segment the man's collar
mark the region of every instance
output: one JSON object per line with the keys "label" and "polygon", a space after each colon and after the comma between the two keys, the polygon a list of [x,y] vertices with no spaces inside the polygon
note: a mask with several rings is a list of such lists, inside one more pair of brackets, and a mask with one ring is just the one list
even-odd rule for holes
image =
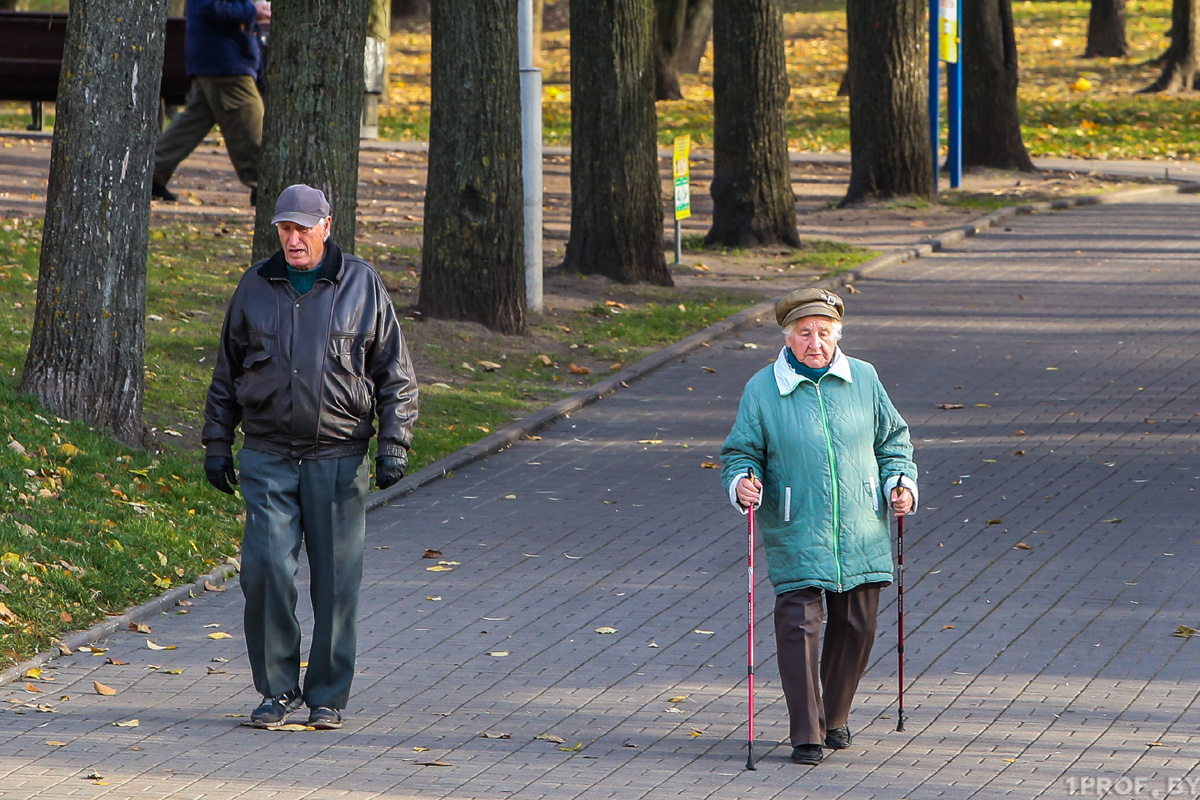
{"label": "man's collar", "polygon": [[[317,269],[320,270],[316,280],[326,280],[334,283],[340,276],[343,264],[343,258],[341,250],[333,240],[329,238],[326,242],[326,252],[321,264]],[[267,279],[287,279],[287,263],[282,248],[269,257],[260,268],[260,275]]]}

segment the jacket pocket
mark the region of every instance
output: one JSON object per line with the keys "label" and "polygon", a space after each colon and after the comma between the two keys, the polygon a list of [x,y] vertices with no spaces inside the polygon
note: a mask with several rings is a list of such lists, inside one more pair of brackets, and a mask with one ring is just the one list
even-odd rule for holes
{"label": "jacket pocket", "polygon": [[878,484],[876,478],[872,477],[864,484],[871,501],[873,511],[878,515],[881,505],[881,499]]}
{"label": "jacket pocket", "polygon": [[242,363],[242,375],[235,383],[237,401],[246,412],[252,412],[268,406],[279,389],[277,371],[274,367],[275,359],[275,341],[271,339],[260,339],[246,355]]}
{"label": "jacket pocket", "polygon": [[373,385],[365,373],[365,356],[368,343],[365,337],[333,335],[329,342],[326,394],[332,411],[359,418],[369,415],[374,411],[373,394]]}

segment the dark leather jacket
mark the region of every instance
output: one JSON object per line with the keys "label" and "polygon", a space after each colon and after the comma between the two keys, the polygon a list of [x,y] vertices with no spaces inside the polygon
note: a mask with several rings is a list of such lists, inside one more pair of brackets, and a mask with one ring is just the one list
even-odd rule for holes
{"label": "dark leather jacket", "polygon": [[290,283],[282,250],[248,269],[235,292],[226,313],[213,377],[208,392],[202,438],[209,456],[230,455],[239,422],[245,437],[244,447],[299,458],[329,458],[367,454],[376,414],[379,419],[378,456],[407,456],[417,415],[418,390],[410,357],[383,282],[366,261],[344,253],[330,240],[314,287],[301,297]]}

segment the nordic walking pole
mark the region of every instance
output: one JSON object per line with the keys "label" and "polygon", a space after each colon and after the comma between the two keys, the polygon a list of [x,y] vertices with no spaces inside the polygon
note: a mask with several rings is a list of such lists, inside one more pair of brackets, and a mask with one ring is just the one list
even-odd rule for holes
{"label": "nordic walking pole", "polygon": [[[897,519],[897,552],[898,568],[897,572],[898,598],[897,606],[898,610],[898,711],[897,731],[904,731],[904,581],[904,553],[903,542],[904,518],[901,514]],[[897,485],[902,486],[903,475],[901,475]]]}
{"label": "nordic walking pole", "polygon": [[[746,766],[746,770],[756,770],[753,754],[754,730],[753,724],[754,718],[754,627],[755,621],[754,598],[754,561],[755,539],[755,510],[752,504],[748,509],[748,686],[748,752]],[[752,485],[754,480],[752,467],[746,475]]]}

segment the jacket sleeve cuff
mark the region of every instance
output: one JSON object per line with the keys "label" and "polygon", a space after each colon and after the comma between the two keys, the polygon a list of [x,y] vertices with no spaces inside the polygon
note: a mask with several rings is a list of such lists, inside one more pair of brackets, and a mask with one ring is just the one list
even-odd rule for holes
{"label": "jacket sleeve cuff", "polygon": [[227,441],[218,441],[214,440],[206,443],[206,457],[212,457],[221,456],[232,457],[232,443]]}
{"label": "jacket sleeve cuff", "polygon": [[908,515],[914,515],[919,505],[919,491],[916,482],[905,476],[893,476],[884,483],[884,496],[885,500],[890,506],[890,497],[893,489],[900,485],[910,490],[913,495],[913,505],[911,510]]}
{"label": "jacket sleeve cuff", "polygon": [[408,449],[396,442],[391,442],[379,441],[377,445],[377,456],[390,457],[407,457]]}
{"label": "jacket sleeve cuff", "polygon": [[[742,505],[738,500],[736,494],[736,488],[740,480],[749,476],[749,472],[744,472],[734,477],[729,486],[728,495],[731,505],[743,515],[748,515],[748,508]],[[760,502],[753,507],[756,509],[761,505],[761,498]]]}

